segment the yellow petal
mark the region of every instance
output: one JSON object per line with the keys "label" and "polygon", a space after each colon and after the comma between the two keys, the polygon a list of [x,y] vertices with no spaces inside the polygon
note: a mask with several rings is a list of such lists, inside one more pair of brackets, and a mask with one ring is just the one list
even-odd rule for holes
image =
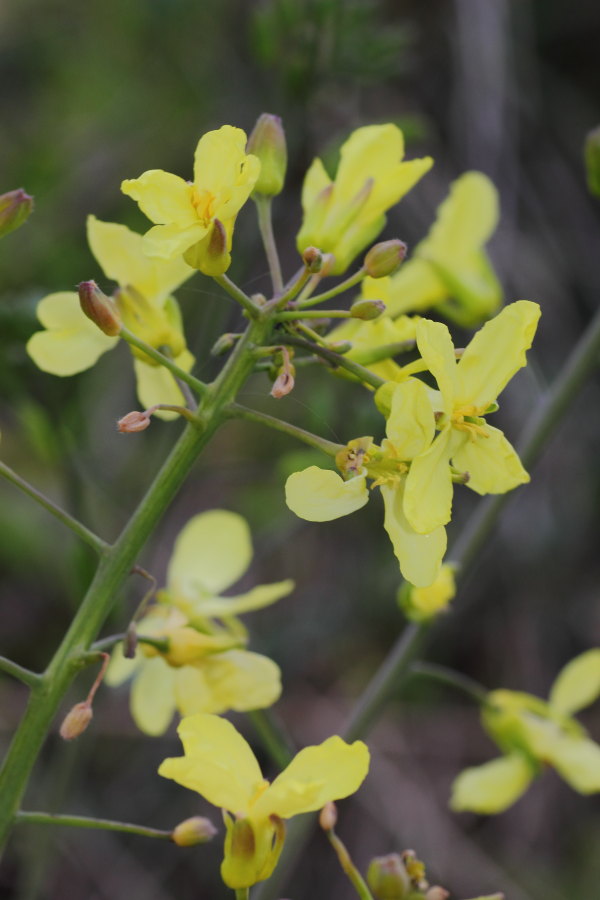
{"label": "yellow petal", "polygon": [[489,239],[497,226],[499,215],[498,192],[489,178],[480,172],[472,171],[464,174],[451,184],[449,194],[438,209],[435,223],[426,239],[414,251],[421,256],[430,256],[447,262],[455,266],[474,250],[479,250]]}
{"label": "yellow petal", "polygon": [[107,685],[115,687],[120,685],[133,676],[133,675],[143,661],[143,657],[138,653],[134,659],[129,659],[124,657],[122,644],[118,644],[115,648],[112,655],[111,660],[105,674],[104,681]]}
{"label": "yellow petal", "polygon": [[456,811],[471,811],[484,814],[493,814],[502,812],[513,804],[527,788],[536,773],[525,756],[514,754],[496,759],[483,765],[466,769],[454,780],[450,805]]}
{"label": "yellow petal", "polygon": [[417,323],[416,332],[416,338],[419,351],[424,361],[437,383],[444,401],[444,412],[448,415],[453,411],[456,386],[456,376],[457,368],[453,343],[448,329],[446,325],[423,318]]}
{"label": "yellow petal", "polygon": [[[134,367],[137,384],[137,395],[143,408],[147,409],[157,404],[162,404],[186,406],[187,402],[183,395],[181,390],[170,371],[160,366],[150,365],[134,357]],[[187,371],[191,368],[194,362],[193,356],[186,350],[176,360],[178,366]],[[178,418],[178,413],[164,410],[157,410],[155,415],[165,420],[173,420]]]}
{"label": "yellow petal", "polygon": [[335,472],[311,466],[304,470],[293,474],[287,480],[285,489],[287,506],[298,516],[309,521],[328,521],[351,513],[368,503],[369,496],[365,476],[358,476],[345,481]]}
{"label": "yellow petal", "polygon": [[194,615],[220,618],[232,615],[239,615],[268,606],[290,593],[294,588],[294,582],[288,579],[281,582],[258,586],[243,594],[225,597],[213,597],[199,598],[193,608]]}
{"label": "yellow petal", "polygon": [[562,714],[571,714],[593,703],[600,695],[600,649],[595,648],[581,654],[571,661],[561,670],[551,690],[549,701],[554,710]]}
{"label": "yellow petal", "polygon": [[192,186],[178,176],[159,169],[146,171],[139,178],[122,181],[121,191],[136,201],[142,211],[151,221],[157,224],[164,224],[175,223],[181,227],[189,226],[197,222],[197,214],[192,202]]}
{"label": "yellow petal", "polygon": [[131,713],[138,727],[147,734],[154,736],[163,734],[169,725],[175,711],[175,701],[173,677],[173,670],[160,656],[143,660],[132,686],[131,695]]}
{"label": "yellow petal", "polygon": [[260,161],[252,155],[246,155],[245,149],[247,140],[245,132],[238,128],[227,125],[207,133],[200,138],[195,152],[194,169],[194,180],[196,191],[206,191],[215,198],[212,205],[211,215],[221,219],[234,217],[250,195],[260,171]]}
{"label": "yellow petal", "polygon": [[437,577],[433,583],[427,587],[419,588],[409,585],[403,585],[398,595],[398,599],[405,614],[410,620],[418,622],[426,622],[434,618],[441,612],[446,610],[456,593],[456,587],[453,567],[446,564],[441,567]]}
{"label": "yellow petal", "polygon": [[577,792],[584,794],[600,793],[600,746],[588,738],[568,735],[561,735],[553,744],[545,758]]}
{"label": "yellow petal", "polygon": [[500,313],[477,332],[467,347],[456,368],[456,402],[458,406],[471,405],[483,410],[495,400],[515,373],[526,364],[526,352],[531,346],[541,312],[539,304],[523,300],[507,305]]}
{"label": "yellow petal", "polygon": [[142,236],[119,224],[103,222],[92,216],[88,216],[87,223],[88,244],[107,277],[116,281],[121,287],[132,286],[147,299],[160,305],[168,295],[195,273],[180,257],[168,262],[150,258],[144,253]]}
{"label": "yellow petal", "polygon": [[231,650],[207,658],[203,664],[204,676],[210,692],[213,709],[204,711],[219,713],[229,710],[242,711],[265,708],[274,704],[281,694],[281,673],[278,666],[269,658],[260,654],[243,650]]}
{"label": "yellow petal", "polygon": [[209,230],[209,226],[198,221],[194,223],[183,227],[178,224],[156,225],[145,234],[143,240],[144,252],[151,257],[158,257],[164,260],[171,260],[182,255],[187,250],[205,237]]}
{"label": "yellow petal", "polygon": [[183,717],[200,713],[220,713],[226,711],[215,699],[205,676],[206,663],[210,657],[208,657],[197,664],[182,666],[174,670],[174,690],[177,709]]}
{"label": "yellow petal", "polygon": [[368,749],[363,742],[357,741],[350,745],[337,736],[333,736],[317,746],[308,747],[300,751],[284,771],[257,800],[252,809],[252,816],[257,818],[263,815],[275,814],[284,819],[298,814],[320,809],[329,801],[344,798],[357,791],[368,773],[370,757]]}
{"label": "yellow petal", "polygon": [[404,500],[404,510],[411,527],[420,534],[427,534],[439,526],[447,524],[451,518],[453,491],[453,486],[449,462],[451,449],[452,429],[448,425],[438,436],[427,451],[413,459],[406,480]]}
{"label": "yellow petal", "polygon": [[224,510],[212,510],[193,517],[182,530],[177,538],[168,569],[168,588],[175,596],[180,593],[193,599],[205,592],[217,594],[238,580],[248,567],[252,558],[252,547],[250,531],[246,521],[236,513]]}
{"label": "yellow petal", "polygon": [[307,214],[321,192],[331,184],[332,182],[324,167],[322,162],[319,158],[315,158],[308,170],[304,179],[301,199],[303,210]]}
{"label": "yellow petal", "polygon": [[90,320],[81,311],[78,294],[71,292],[58,292],[43,298],[37,306],[37,316],[47,330],[35,333],[27,342],[27,351],[35,363],[42,371],[61,376],[71,376],[92,367],[101,355],[114,347],[120,338],[107,336]]}
{"label": "yellow petal", "polygon": [[436,305],[447,297],[448,291],[442,280],[429,263],[416,257],[412,257],[402,265],[398,273],[390,277],[390,285],[388,298],[386,302],[386,314],[394,317],[407,312],[419,312]]}
{"label": "yellow petal", "polygon": [[201,794],[213,805],[237,813],[246,814],[253,794],[262,782],[262,773],[248,744],[230,722],[217,716],[206,714],[197,714],[183,719],[177,730],[184,746],[185,757],[166,759],[159,768],[159,774]]}
{"label": "yellow petal", "polygon": [[464,437],[452,454],[453,464],[458,470],[470,474],[467,486],[480,494],[495,493],[503,493],[529,481],[530,477],[523,467],[517,453],[501,431],[487,424],[484,426],[486,438],[481,434]]}
{"label": "yellow petal", "polygon": [[447,544],[446,533],[444,527],[438,527],[429,534],[418,534],[410,525],[405,515],[403,507],[403,498],[404,492],[402,486],[384,485],[381,488],[385,508],[384,527],[392,542],[393,548],[400,565],[400,570],[404,578],[416,587],[426,587],[432,584],[438,575]]}
{"label": "yellow petal", "polygon": [[502,288],[484,251],[477,251],[461,260],[459,265],[451,266],[437,259],[428,261],[445,286],[448,296],[447,301],[437,304],[437,310],[463,327],[472,328],[496,312],[502,300]]}
{"label": "yellow petal", "polygon": [[391,410],[386,426],[386,434],[401,460],[410,460],[422,453],[432,442],[435,432],[435,419],[426,387],[422,382],[414,378],[408,380],[395,386],[391,398]]}

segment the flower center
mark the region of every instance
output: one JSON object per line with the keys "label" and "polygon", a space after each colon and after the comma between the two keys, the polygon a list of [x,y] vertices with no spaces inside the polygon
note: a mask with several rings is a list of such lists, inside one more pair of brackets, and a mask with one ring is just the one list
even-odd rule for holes
{"label": "flower center", "polygon": [[485,438],[489,437],[485,427],[485,423],[481,425],[482,420],[479,415],[483,411],[472,405],[468,405],[454,410],[451,416],[451,425],[458,430],[466,432],[469,436],[470,440],[474,441],[477,436]]}
{"label": "flower center", "polygon": [[198,216],[202,221],[204,225],[208,225],[215,215],[216,198],[214,194],[207,190],[194,188],[192,194],[192,203]]}

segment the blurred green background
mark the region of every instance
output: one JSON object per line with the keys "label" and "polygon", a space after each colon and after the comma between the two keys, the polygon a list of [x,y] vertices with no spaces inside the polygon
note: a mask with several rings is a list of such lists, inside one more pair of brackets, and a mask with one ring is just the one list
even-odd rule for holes
{"label": "blurred green background", "polygon": [[[286,191],[275,204],[275,228],[287,274],[298,268],[293,239],[300,223],[299,193],[304,172],[317,152],[332,160],[341,141],[358,125],[394,120],[405,130],[409,156],[434,155],[436,167],[390,215],[386,233],[414,244],[424,235],[451,180],[471,167],[491,175],[500,190],[503,220],[490,249],[509,301],[525,297],[542,303],[543,317],[530,365],[505,392],[498,422],[514,440],[588,322],[600,296],[600,213],[586,191],[581,149],[585,133],[600,121],[600,11],[597,2],[548,0],[202,0],[87,0],[2,0],[0,18],[0,192],[21,186],[36,196],[36,212],[27,225],[0,243],[0,415],[3,459],[109,540],[118,533],[174,439],[180,425],[157,423],[142,436],[118,436],[113,421],[136,405],[128,351],[120,346],[89,372],[67,380],[39,373],[24,352],[40,297],[91,277],[106,282],[86,247],[84,225],[88,213],[144,231],[145,217],[118,191],[121,179],[158,167],[189,177],[195,144],[202,132],[228,122],[249,130],[262,110],[284,117],[290,160]],[[256,558],[243,586],[291,576],[298,582],[295,594],[252,619],[253,647],[269,654],[282,666],[285,688],[277,712],[299,745],[320,741],[339,727],[355,697],[404,625],[394,600],[399,574],[382,527],[380,502],[327,526],[300,523],[283,504],[285,474],[315,458],[286,439],[251,426],[230,425],[218,434],[140,560],[162,581],[175,535],[193,513],[219,506],[245,514],[255,534]],[[413,682],[400,691],[371,738],[373,771],[356,800],[342,804],[340,831],[363,870],[372,856],[411,846],[429,862],[430,875],[460,898],[502,889],[511,900],[593,900],[600,880],[600,816],[596,800],[575,795],[549,771],[513,809],[498,818],[453,815],[446,809],[450,783],[460,769],[497,754],[480,730],[476,710],[453,693]],[[517,491],[428,654],[486,683],[545,695],[560,666],[577,653],[600,643],[598,385],[588,384],[559,428],[528,487]],[[187,900],[230,896],[217,877],[222,842],[186,851],[138,838],[20,826],[0,874],[0,896],[25,900],[80,898]],[[118,818],[166,828],[206,808],[200,799],[155,775],[160,760],[179,751],[174,729],[163,739],[141,738],[128,717],[127,692],[104,689],[98,695],[92,729],[72,746],[50,736],[30,787],[26,807]],[[30,501],[2,483],[0,517],[2,653],[38,670],[47,664],[92,573],[91,555]],[[245,402],[341,441],[382,430],[369,396],[319,370],[303,370],[296,390],[282,401],[270,400],[268,379],[258,376],[246,387]],[[215,373],[207,351],[220,333],[241,326],[239,311],[200,274],[178,293],[201,378]],[[297,900],[353,897],[325,841],[316,839],[283,894]],[[252,293],[269,287],[250,203],[238,219],[231,276]],[[24,690],[4,676],[0,681],[0,749],[4,748],[24,706]],[[145,586],[131,579],[105,633],[123,629]],[[461,490],[451,535],[457,535],[475,504],[474,494]],[[600,740],[599,706],[582,716],[587,728]],[[90,674],[79,679],[65,708],[85,695]],[[253,738],[252,728],[238,715],[234,720]]]}

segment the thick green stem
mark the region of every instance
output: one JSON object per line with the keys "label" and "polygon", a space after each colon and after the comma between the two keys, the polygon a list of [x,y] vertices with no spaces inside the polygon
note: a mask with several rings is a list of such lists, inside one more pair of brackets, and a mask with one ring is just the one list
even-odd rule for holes
{"label": "thick green stem", "polygon": [[0,475],[24,492],[49,512],[59,521],[66,526],[85,542],[89,544],[98,554],[102,555],[108,550],[110,545],[104,541],[76,519],[57,505],[25,480],[4,463],[0,461]]}
{"label": "thick green stem", "polygon": [[258,222],[262,240],[270,271],[274,294],[277,296],[283,294],[284,286],[280,262],[274,235],[272,224],[272,202],[270,197],[257,195],[255,198],[258,216]]}
{"label": "thick green stem", "polygon": [[82,816],[66,815],[58,815],[40,812],[33,812],[18,811],[15,817],[15,824],[37,824],[67,826],[81,828],[113,831],[132,834],[165,840],[171,840],[172,832],[128,823]]}
{"label": "thick green stem", "polygon": [[80,658],[94,640],[116,601],[119,590],[130,572],[141,549],[182,484],[199,454],[210,440],[224,418],[224,407],[231,403],[254,366],[253,345],[264,343],[272,327],[270,320],[261,320],[252,324],[237,345],[234,352],[201,403],[198,414],[203,426],[203,430],[192,424],[187,425],[145,496],[115,543],[103,557],[80,607],[67,633],[39,683],[32,690],[28,706],[7,753],[0,772],[0,847],[4,845],[25,790],[29,776],[48,730],[63,697],[80,666]]}

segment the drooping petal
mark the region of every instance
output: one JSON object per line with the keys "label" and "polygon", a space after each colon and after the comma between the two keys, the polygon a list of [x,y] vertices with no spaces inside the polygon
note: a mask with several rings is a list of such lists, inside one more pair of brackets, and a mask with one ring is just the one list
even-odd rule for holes
{"label": "drooping petal", "polygon": [[531,346],[541,312],[539,304],[523,300],[508,305],[493,319],[484,325],[475,335],[466,348],[456,368],[456,406],[472,405],[483,411],[496,399],[508,382],[520,368],[526,365],[526,352]]}
{"label": "drooping petal", "polygon": [[81,310],[78,294],[74,292],[58,292],[47,296],[40,301],[37,308],[37,317],[46,330],[34,334],[27,343],[27,351],[35,363],[42,371],[61,376],[71,376],[92,367],[101,355],[114,347],[120,338],[106,336]]}
{"label": "drooping petal", "polygon": [[169,564],[167,580],[169,589],[176,597],[178,593],[194,598],[203,592],[217,594],[238,580],[248,567],[252,558],[252,547],[250,531],[247,522],[236,513],[225,510],[212,510],[193,517],[181,531],[175,543],[174,551]]}
{"label": "drooping petal", "polygon": [[144,660],[132,685],[130,704],[132,716],[138,727],[147,734],[154,736],[163,734],[169,725],[175,712],[174,677],[174,670],[160,656]]}
{"label": "drooping petal", "polygon": [[406,480],[404,500],[404,510],[408,521],[414,530],[421,534],[427,534],[439,526],[447,524],[451,518],[453,491],[453,485],[449,462],[453,437],[451,426],[446,426],[439,434],[427,451],[413,459]]}
{"label": "drooping petal", "polygon": [[163,260],[171,260],[182,255],[191,247],[207,236],[210,226],[197,221],[184,227],[177,224],[157,225],[153,227],[144,235],[143,242],[144,252],[151,257],[157,257]]}
{"label": "drooping petal", "polygon": [[272,604],[290,593],[294,588],[294,582],[290,579],[275,583],[256,586],[246,593],[229,597],[208,597],[199,599],[193,608],[195,614],[204,616],[221,618],[232,615],[240,615],[254,610],[263,608]]}
{"label": "drooping petal", "polygon": [[595,648],[581,654],[571,661],[561,670],[551,690],[549,701],[554,710],[562,714],[568,715],[578,711],[593,703],[600,695],[600,649]]}
{"label": "drooping petal", "polygon": [[489,239],[497,226],[499,215],[498,193],[492,181],[482,173],[474,171],[464,174],[452,183],[449,194],[438,209],[435,223],[426,239],[419,244],[415,252],[419,255],[431,257],[446,261],[455,266],[473,251],[481,248]]}
{"label": "drooping petal", "polygon": [[495,493],[503,493],[529,481],[530,477],[524,468],[515,450],[500,430],[486,424],[484,427],[486,436],[479,434],[463,438],[452,455],[453,462],[456,468],[469,474],[467,486],[480,494]]}
{"label": "drooping petal", "polygon": [[456,374],[457,368],[453,343],[448,329],[446,325],[423,318],[417,323],[416,338],[419,351],[427,367],[436,380],[444,401],[444,412],[449,416],[453,410],[456,385]]}
{"label": "drooping petal", "polygon": [[253,817],[274,814],[284,819],[303,813],[322,808],[327,802],[346,797],[358,790],[368,772],[370,757],[368,749],[361,740],[349,745],[338,736],[332,736],[317,746],[308,747],[300,751],[288,766],[259,798],[251,809]]}
{"label": "drooping petal", "polygon": [[194,224],[197,220],[196,212],[192,203],[193,189],[191,185],[178,176],[159,169],[145,171],[138,179],[128,179],[123,181],[121,187],[122,192],[136,201],[142,211],[154,224],[165,224],[176,223],[179,227],[184,227]]}
{"label": "drooping petal", "polygon": [[[186,406],[186,401],[179,386],[170,371],[161,366],[147,364],[138,358],[134,358],[134,367],[137,385],[137,395],[143,408],[147,409],[157,404]],[[189,371],[196,360],[189,351],[185,350],[175,361],[178,366],[185,371]],[[173,420],[178,418],[178,413],[165,410],[158,410],[153,414],[165,420]]]}
{"label": "drooping petal", "polygon": [[423,383],[414,377],[395,386],[392,393],[390,414],[386,426],[386,434],[401,460],[411,460],[426,450],[432,442],[435,432],[435,420],[427,389]]}
{"label": "drooping petal", "polygon": [[384,527],[392,542],[393,548],[400,565],[400,570],[404,578],[417,587],[426,587],[432,584],[438,575],[447,544],[446,533],[444,527],[438,527],[429,534],[418,534],[410,525],[405,515],[403,507],[404,491],[401,485],[384,485],[381,488],[385,508]]}
{"label": "drooping petal", "polygon": [[243,650],[232,650],[207,658],[203,666],[205,678],[210,691],[214,708],[210,712],[221,713],[227,710],[242,711],[266,708],[274,704],[281,694],[281,673],[279,667],[269,658],[260,654]]}
{"label": "drooping petal", "polygon": [[166,759],[159,768],[159,774],[201,794],[213,805],[237,813],[246,814],[253,793],[262,782],[262,774],[249,745],[230,722],[217,716],[206,714],[197,714],[183,719],[178,728],[178,733],[182,741],[185,753],[184,757]]}
{"label": "drooping petal", "polygon": [[525,756],[514,754],[508,756],[504,756],[479,766],[466,769],[454,780],[450,805],[455,811],[471,811],[484,814],[500,813],[509,807],[524,793],[535,774],[535,770]]}
{"label": "drooping petal", "polygon": [[600,746],[587,737],[566,735],[562,735],[553,744],[546,758],[567,782],[572,787],[581,794],[590,794],[600,792]]}
{"label": "drooping petal", "polygon": [[366,476],[360,475],[345,481],[334,471],[321,469],[316,466],[311,466],[306,469],[291,475],[287,480],[285,489],[287,506],[298,516],[309,521],[329,521],[351,513],[368,503],[369,494],[366,484]]}

